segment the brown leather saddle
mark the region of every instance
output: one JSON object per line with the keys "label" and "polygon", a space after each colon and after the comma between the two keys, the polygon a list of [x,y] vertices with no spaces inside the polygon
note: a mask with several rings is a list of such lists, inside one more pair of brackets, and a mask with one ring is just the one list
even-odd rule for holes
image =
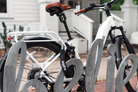
{"label": "brown leather saddle", "polygon": [[56,2],[48,4],[45,8],[46,11],[50,13],[51,17],[52,16],[55,14],[59,15],[59,13],[61,13],[66,10],[72,9],[73,8],[69,5],[62,5],[62,4],[58,2]]}

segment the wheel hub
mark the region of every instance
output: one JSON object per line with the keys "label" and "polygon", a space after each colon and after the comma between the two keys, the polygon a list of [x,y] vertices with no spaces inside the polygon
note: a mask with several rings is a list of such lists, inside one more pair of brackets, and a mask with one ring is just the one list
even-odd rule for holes
{"label": "wheel hub", "polygon": [[39,79],[40,74],[42,70],[41,68],[33,68],[35,69],[31,69],[28,74],[27,78],[28,80],[35,79]]}

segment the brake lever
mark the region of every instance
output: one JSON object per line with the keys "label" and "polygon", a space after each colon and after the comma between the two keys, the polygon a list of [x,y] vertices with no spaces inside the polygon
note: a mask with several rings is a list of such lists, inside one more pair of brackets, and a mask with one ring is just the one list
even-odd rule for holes
{"label": "brake lever", "polygon": [[76,15],[79,16],[84,13],[80,13]]}

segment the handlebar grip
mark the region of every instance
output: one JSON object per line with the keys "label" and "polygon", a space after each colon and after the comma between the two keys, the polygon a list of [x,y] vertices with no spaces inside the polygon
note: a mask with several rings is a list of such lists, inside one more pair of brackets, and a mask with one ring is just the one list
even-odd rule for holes
{"label": "handlebar grip", "polygon": [[77,15],[77,14],[85,12],[85,9],[83,9],[77,12],[75,12],[75,15]]}

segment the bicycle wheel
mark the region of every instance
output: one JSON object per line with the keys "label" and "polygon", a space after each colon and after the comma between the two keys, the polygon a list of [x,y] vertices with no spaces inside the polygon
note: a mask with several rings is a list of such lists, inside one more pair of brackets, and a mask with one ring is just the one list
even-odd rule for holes
{"label": "bicycle wheel", "polygon": [[[52,55],[57,56],[55,55],[59,54],[61,46],[58,43],[54,42],[30,42],[25,44],[27,44],[27,50],[39,63],[43,63],[45,60],[49,59]],[[50,89],[51,90],[49,87],[52,85],[49,85],[49,81],[44,78],[45,77],[40,78],[39,76],[41,76],[40,71],[41,73],[42,69],[36,65],[36,64],[31,58],[27,56],[29,58],[26,61],[23,72],[23,76],[22,77],[20,86],[19,91],[21,91],[22,87],[28,80],[33,79],[37,79],[44,83],[44,85]],[[60,60],[58,56],[57,59],[46,69],[45,73],[49,79],[50,78],[51,80],[55,79],[58,73],[61,68],[60,65]],[[3,80],[3,74],[4,66],[3,64],[2,70],[0,72],[0,80]],[[17,65],[17,69],[15,70],[18,70],[20,62],[19,61],[20,58],[18,58]],[[3,87],[2,83],[4,82],[1,82],[0,87],[1,85],[0,89],[1,87],[1,92],[3,92],[2,85]],[[69,57],[66,53],[66,60],[70,59],[69,58]],[[30,64],[29,60],[32,61],[33,64]],[[34,89],[35,88],[30,88],[30,90]],[[20,57],[20,54],[19,55]],[[17,75],[16,76],[17,78]]]}
{"label": "bicycle wheel", "polygon": [[[117,70],[118,68],[124,57],[125,57],[129,54],[135,54],[135,53],[132,47],[128,41],[127,40],[127,45],[126,47],[126,42],[124,40],[122,36],[119,36],[115,38],[115,44],[117,48],[116,57],[116,62]],[[127,82],[125,86],[128,91],[129,92],[137,92],[137,80],[138,82],[137,77],[137,71],[136,71],[132,78],[128,81],[130,82]],[[129,60],[126,65],[124,73],[124,78],[127,76],[131,69],[132,63],[132,62],[133,61]]]}

